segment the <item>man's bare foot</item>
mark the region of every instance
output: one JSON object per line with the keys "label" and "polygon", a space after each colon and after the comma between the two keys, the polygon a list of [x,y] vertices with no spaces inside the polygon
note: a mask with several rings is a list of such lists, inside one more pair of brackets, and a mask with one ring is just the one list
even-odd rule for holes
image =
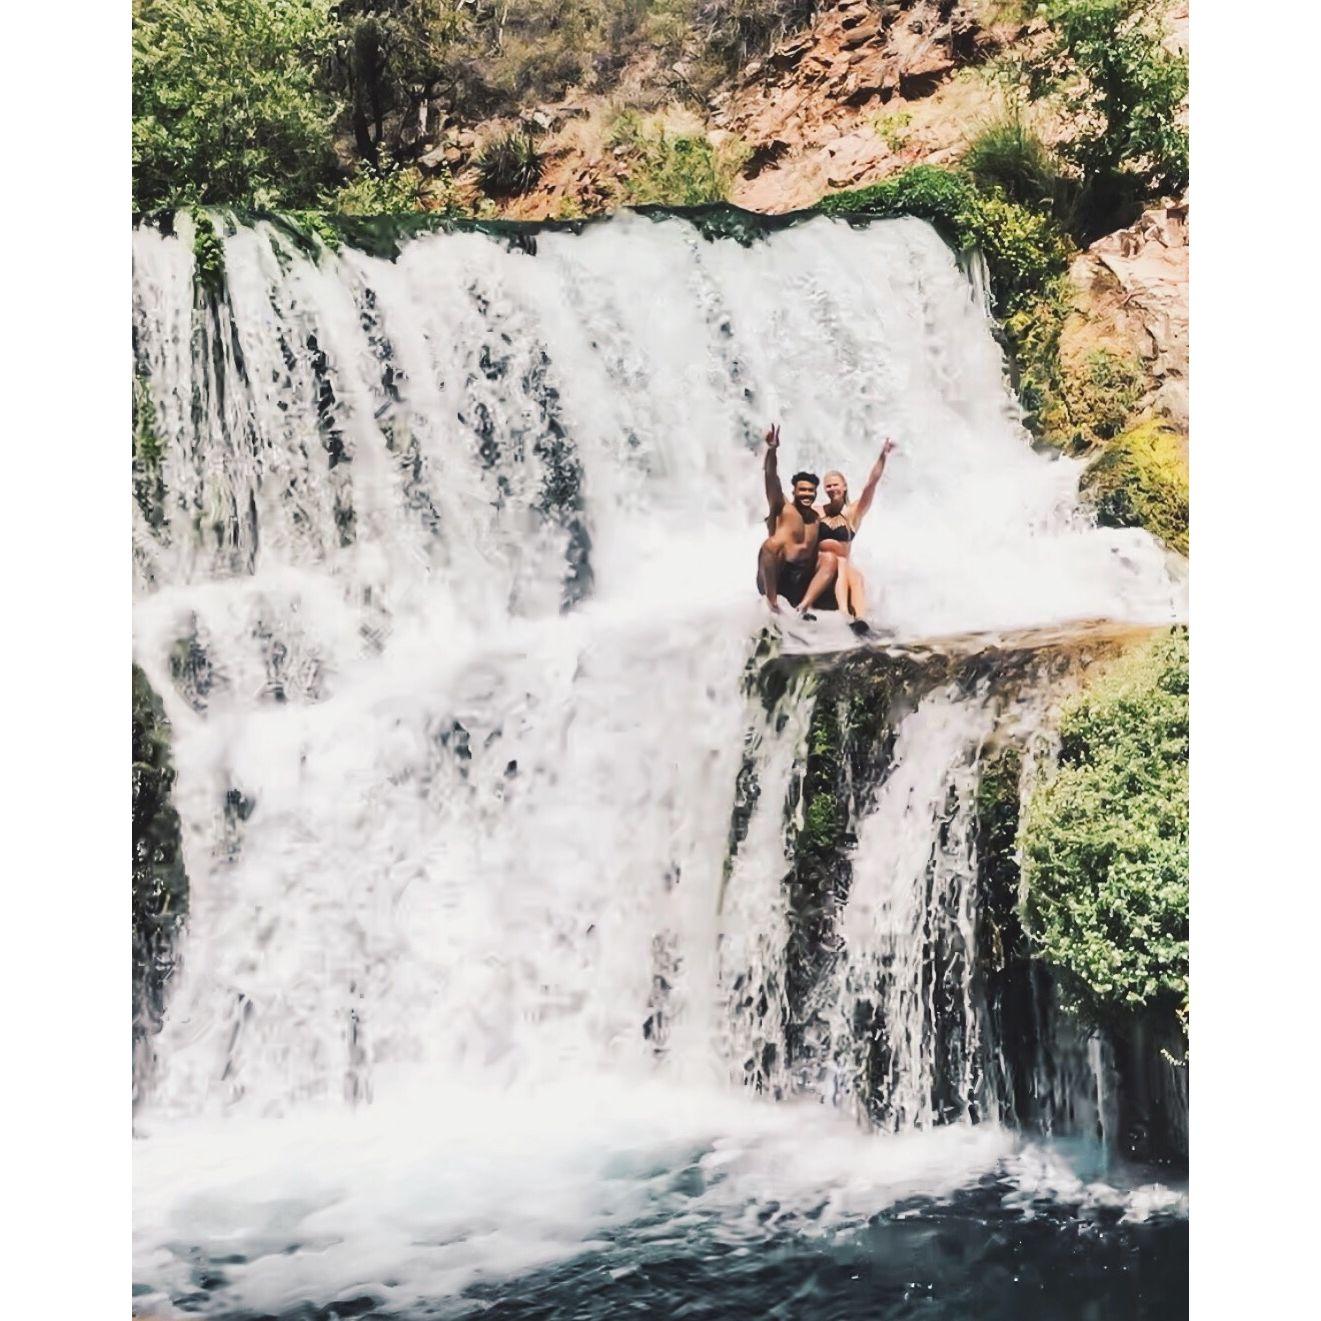
{"label": "man's bare foot", "polygon": [[773,601],[768,598],[767,601],[767,605],[769,612],[775,615],[779,615],[782,613],[777,601]]}

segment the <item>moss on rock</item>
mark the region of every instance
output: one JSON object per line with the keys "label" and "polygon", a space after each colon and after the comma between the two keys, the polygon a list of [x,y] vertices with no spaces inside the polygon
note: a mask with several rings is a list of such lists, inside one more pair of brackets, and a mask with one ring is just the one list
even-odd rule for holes
{"label": "moss on rock", "polygon": [[1061,751],[1058,772],[1038,784],[1026,803],[1018,836],[1026,891],[1025,916],[1028,933],[1042,958],[1068,975],[1064,988],[1075,1006],[1099,1022],[1155,1004],[1186,1001],[1188,969],[1188,637],[1184,629],[1138,647],[1112,664],[1065,707],[1061,720]]}
{"label": "moss on rock", "polygon": [[981,763],[976,799],[976,832],[979,888],[983,915],[979,930],[979,958],[984,967],[1001,971],[1012,958],[1021,955],[1021,930],[1018,913],[1019,868],[1016,839],[1020,818],[1020,782],[1023,758],[1019,747],[1009,744],[986,754]]}
{"label": "moss on rock", "polygon": [[223,243],[211,217],[199,207],[194,207],[191,214],[194,226],[193,250],[195,280],[203,292],[213,297],[219,296],[224,284],[224,252]]}
{"label": "moss on rock", "polygon": [[164,526],[163,504],[165,493],[161,470],[164,448],[151,389],[145,374],[139,372],[134,375],[132,394],[132,475],[135,500],[149,526],[158,531]]}
{"label": "moss on rock", "polygon": [[1096,512],[1098,523],[1110,527],[1144,527],[1180,554],[1189,554],[1188,467],[1184,438],[1161,420],[1149,420],[1134,426],[1111,442],[1083,474],[1081,493]]}

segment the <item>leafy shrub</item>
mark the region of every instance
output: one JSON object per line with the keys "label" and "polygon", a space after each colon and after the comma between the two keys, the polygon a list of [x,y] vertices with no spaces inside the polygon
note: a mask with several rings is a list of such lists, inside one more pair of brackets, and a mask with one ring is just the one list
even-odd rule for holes
{"label": "leafy shrub", "polygon": [[1157,419],[1139,424],[1115,439],[1085,472],[1079,489],[1094,508],[1100,525],[1113,527],[1145,527],[1172,549],[1186,555],[1189,549],[1188,464],[1180,436],[1166,424]]}
{"label": "leafy shrub", "polygon": [[1057,773],[1039,783],[1028,798],[1020,830],[1027,930],[1045,959],[1067,972],[1075,1005],[1095,1020],[1134,1010],[1162,998],[1186,1001],[1188,964],[1188,638],[1184,630],[1130,652],[1066,706],[1062,714],[1060,763]]}
{"label": "leafy shrub", "polygon": [[1065,390],[1077,440],[1086,445],[1113,438],[1123,429],[1140,397],[1142,389],[1142,373],[1136,361],[1105,348],[1092,351],[1073,371],[1065,370]]}
{"label": "leafy shrub", "polygon": [[920,164],[871,186],[828,195],[819,206],[827,214],[857,213],[881,216],[912,215],[931,221],[947,238],[962,249],[979,247],[987,261],[997,313],[1004,316],[1024,308],[1067,268],[1067,246],[1050,218],[995,194],[982,193],[968,174]]}
{"label": "leafy shrub", "polygon": [[324,200],[327,209],[341,214],[363,216],[409,213],[420,209],[426,182],[416,167],[398,168],[385,159],[380,169],[365,165],[351,180]]}
{"label": "leafy shrub", "polygon": [[930,165],[916,165],[872,185],[830,194],[821,200],[820,209],[827,213],[855,212],[879,215],[919,214],[935,223],[945,223],[959,228],[971,223],[970,216],[976,204],[976,189],[967,175]]}
{"label": "leafy shrub", "polygon": [[623,152],[627,165],[627,177],[623,185],[624,200],[630,204],[701,205],[725,200],[747,154],[741,143],[715,143],[702,134],[671,134],[663,126],[649,127],[636,112],[626,112],[614,123],[610,141]]}
{"label": "leafy shrub", "polygon": [[334,33],[331,0],[144,0],[135,7],[132,44],[134,205],[141,210],[192,203],[240,203],[265,207],[296,206],[310,202],[333,166],[330,135],[337,104],[318,85],[318,71],[329,58]]}
{"label": "leafy shrub", "polygon": [[483,189],[489,194],[503,196],[522,194],[534,187],[541,175],[542,163],[535,139],[528,131],[515,129],[498,134],[487,142],[476,155],[475,163]]}
{"label": "leafy shrub", "polygon": [[1045,290],[1052,280],[1063,275],[1067,268],[1069,249],[1050,217],[1030,210],[1006,199],[992,195],[982,197],[975,213],[972,240],[984,253],[999,305],[1008,311],[1021,307]]}

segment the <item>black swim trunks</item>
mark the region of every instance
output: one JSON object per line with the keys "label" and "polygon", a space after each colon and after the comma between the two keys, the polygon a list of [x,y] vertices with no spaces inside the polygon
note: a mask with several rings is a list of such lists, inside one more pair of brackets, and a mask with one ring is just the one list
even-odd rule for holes
{"label": "black swim trunks", "polygon": [[[798,606],[804,597],[814,575],[817,564],[806,559],[795,562],[787,562],[782,565],[778,578],[778,593],[792,606]],[[818,610],[833,611],[837,609],[833,588],[824,592],[812,609]]]}
{"label": "black swim trunks", "polygon": [[800,561],[784,563],[780,570],[778,580],[779,593],[793,606],[799,605],[811,581],[814,568],[812,563],[805,559]]}

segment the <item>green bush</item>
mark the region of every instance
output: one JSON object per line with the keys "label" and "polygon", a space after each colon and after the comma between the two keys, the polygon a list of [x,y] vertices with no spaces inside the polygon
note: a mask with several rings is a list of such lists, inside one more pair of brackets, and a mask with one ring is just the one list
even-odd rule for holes
{"label": "green bush", "polygon": [[999,308],[1011,313],[1041,295],[1052,282],[1067,271],[1069,247],[1050,218],[1006,199],[994,195],[982,198],[976,213],[970,238],[984,253]]}
{"label": "green bush", "polygon": [[1005,317],[1025,308],[1067,269],[1068,246],[1050,218],[996,194],[982,192],[968,174],[920,164],[873,185],[830,195],[820,201],[820,209],[827,214],[855,213],[882,216],[913,215],[928,220],[960,249],[980,248],[986,260],[997,314]]}
{"label": "green bush", "polygon": [[1011,112],[988,124],[972,140],[962,156],[962,166],[983,191],[1001,193],[1011,201],[1036,210],[1050,210],[1058,215],[1064,203],[1066,188],[1059,161],[1019,114]]}
{"label": "green bush", "polygon": [[1026,894],[1024,914],[1028,933],[1044,958],[1067,973],[1065,987],[1076,1008],[1098,1021],[1162,1000],[1187,1001],[1188,979],[1188,638],[1182,630],[1141,647],[1121,659],[1064,708],[1061,721],[1061,748],[1058,772],[1036,785],[1025,807],[1019,837]]}
{"label": "green bush", "polygon": [[623,152],[627,173],[622,188],[624,202],[636,205],[655,204],[678,206],[697,206],[725,200],[746,156],[746,149],[740,144],[716,144],[703,134],[671,134],[662,127],[648,127],[642,117],[631,111],[621,115],[612,128],[610,141]]}
{"label": "green bush", "polygon": [[1111,442],[1085,472],[1079,489],[1095,510],[1098,523],[1106,527],[1145,527],[1172,549],[1187,556],[1189,547],[1189,504],[1187,459],[1179,433],[1157,419],[1138,424]]}
{"label": "green bush", "polygon": [[132,45],[134,206],[141,210],[198,203],[234,203],[267,207],[307,205],[333,170],[330,133],[338,106],[320,87],[317,73],[329,59],[334,35],[331,0],[144,0],[135,8]]}
{"label": "green bush", "polygon": [[528,131],[513,130],[496,135],[482,147],[474,159],[483,190],[494,196],[507,196],[525,193],[535,186],[541,176],[542,162],[535,139]]}
{"label": "green bush", "polygon": [[980,198],[976,188],[968,176],[935,166],[917,165],[872,185],[827,195],[819,204],[824,213],[860,213],[880,216],[917,215],[934,223],[950,237],[960,240],[969,239],[976,222],[976,213]]}

